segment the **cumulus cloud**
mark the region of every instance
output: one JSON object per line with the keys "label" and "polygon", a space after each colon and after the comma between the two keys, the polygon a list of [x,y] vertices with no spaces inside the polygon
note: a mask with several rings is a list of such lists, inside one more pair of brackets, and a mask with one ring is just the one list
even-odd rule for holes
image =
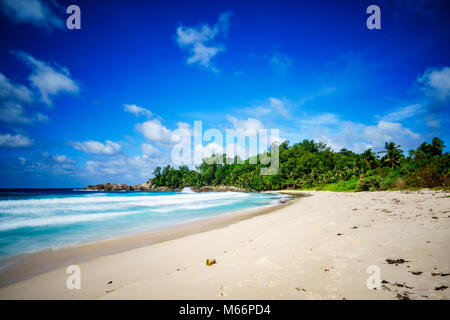
{"label": "cumulus cloud", "polygon": [[48,105],[52,105],[51,97],[62,93],[76,94],[80,91],[79,87],[76,82],[72,78],[67,68],[59,67],[53,67],[35,58],[29,54],[22,51],[14,51],[13,54],[20,59],[31,68],[32,72],[29,79],[33,87],[37,88],[41,95],[42,101]]}
{"label": "cumulus cloud", "polygon": [[114,155],[120,153],[122,149],[119,144],[112,141],[108,140],[104,143],[98,141],[90,140],[83,142],[69,142],[74,148],[83,152],[96,155]]}
{"label": "cumulus cloud", "polygon": [[185,138],[190,138],[192,133],[190,127],[187,123],[179,122],[177,124],[177,129],[173,130],[173,131],[167,128],[158,119],[154,119],[145,122],[136,124],[135,127],[136,130],[141,133],[149,140],[157,143],[161,145],[171,146],[180,142]]}
{"label": "cumulus cloud", "polygon": [[344,148],[357,152],[362,152],[367,149],[371,148],[377,151],[382,150],[385,142],[393,141],[400,144],[405,151],[417,147],[423,138],[420,134],[414,132],[408,128],[404,127],[401,123],[382,120],[378,121],[375,125],[371,125],[338,119],[340,118],[336,115],[327,113],[317,115],[300,121],[300,132],[303,139],[312,139],[326,143],[328,146],[337,151]]}
{"label": "cumulus cloud", "polygon": [[138,106],[134,104],[130,105],[128,104],[124,104],[124,110],[137,116],[144,115],[142,116],[151,117],[153,116],[153,113],[149,110],[143,107]]}
{"label": "cumulus cloud", "polygon": [[160,154],[159,150],[150,144],[143,143],[141,146],[142,153],[147,156],[155,156]]}
{"label": "cumulus cloud", "polygon": [[28,0],[1,0],[1,9],[4,15],[11,19],[13,21],[17,23],[31,24],[37,27],[43,28],[49,31],[56,29],[60,29],[64,27],[63,20],[55,13],[55,9],[61,9],[61,6],[56,1]]}
{"label": "cumulus cloud", "polygon": [[31,146],[34,142],[29,138],[20,134],[13,135],[9,134],[0,134],[0,147],[11,148],[22,148]]}
{"label": "cumulus cloud", "polygon": [[263,124],[258,120],[253,118],[248,118],[247,120],[241,119],[236,118],[232,116],[227,116],[227,120],[233,125],[233,128],[236,134],[239,135],[252,137],[257,135],[259,130],[264,128]]}
{"label": "cumulus cloud", "polygon": [[450,97],[450,67],[444,67],[440,69],[436,68],[430,68],[417,78],[418,83],[422,85],[422,89],[427,95],[435,98],[439,100],[445,100]]}
{"label": "cumulus cloud", "polygon": [[379,121],[377,125],[368,126],[364,127],[363,132],[363,138],[371,145],[375,148],[379,149],[383,147],[385,142],[391,141],[395,141],[401,144],[405,147],[412,147],[421,140],[421,135],[416,133],[405,127],[400,123],[384,121]]}
{"label": "cumulus cloud", "polygon": [[216,43],[215,39],[219,36],[223,36],[226,35],[229,28],[229,23],[230,13],[222,13],[219,18],[216,24],[212,26],[205,24],[195,27],[178,26],[176,33],[176,40],[180,48],[189,51],[190,55],[187,59],[187,64],[198,64],[207,69],[215,72],[219,71],[211,64],[211,59],[220,52],[225,50],[225,45]]}
{"label": "cumulus cloud", "polygon": [[161,121],[157,119],[153,119],[142,123],[136,124],[135,128],[139,132],[143,134],[148,140],[153,141],[159,143],[164,143],[171,142],[172,131],[168,129],[163,125],[162,125]]}
{"label": "cumulus cloud", "polygon": [[139,156],[133,156],[133,157],[122,154],[117,156],[99,160],[97,159],[93,159],[86,162],[86,167],[87,173],[91,176],[98,177],[100,181],[116,181],[122,183],[141,183],[149,178],[155,167],[168,165],[169,157],[161,156],[157,158],[153,158],[145,155]]}

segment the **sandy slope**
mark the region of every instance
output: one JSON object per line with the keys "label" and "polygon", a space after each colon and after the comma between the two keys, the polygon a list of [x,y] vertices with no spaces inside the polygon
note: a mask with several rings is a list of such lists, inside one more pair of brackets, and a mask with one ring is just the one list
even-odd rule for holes
{"label": "sandy slope", "polygon": [[[411,192],[382,192],[350,193],[312,192],[308,196],[270,214],[262,215],[224,227],[116,254],[100,257],[80,264],[82,275],[82,290],[68,290],[65,285],[67,276],[62,268],[0,289],[0,298],[115,299],[342,299],[396,299],[400,297],[415,299],[449,299],[450,288],[435,291],[435,287],[450,286],[450,276],[441,275],[450,272],[450,199],[448,193],[431,191]],[[383,285],[377,290],[367,288],[366,281],[369,276],[366,272],[369,265],[379,266]],[[409,261],[395,265],[387,263],[385,259],[403,259]],[[217,264],[209,267],[205,265],[206,258],[216,258]]]}

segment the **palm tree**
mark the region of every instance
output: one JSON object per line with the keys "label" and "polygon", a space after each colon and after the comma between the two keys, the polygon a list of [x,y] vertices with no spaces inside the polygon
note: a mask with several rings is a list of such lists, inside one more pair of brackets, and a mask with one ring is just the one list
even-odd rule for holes
{"label": "palm tree", "polygon": [[381,159],[383,163],[385,163],[389,165],[393,169],[399,166],[401,162],[403,156],[402,154],[402,150],[400,149],[401,145],[397,145],[393,142],[385,142],[385,151],[381,151],[378,153],[385,153],[386,155]]}
{"label": "palm tree", "polygon": [[432,151],[434,156],[438,156],[442,155],[442,152],[445,147],[444,142],[440,139],[436,137],[435,136],[432,140]]}
{"label": "palm tree", "polygon": [[371,150],[373,149],[366,149],[361,155],[362,159],[367,167],[371,169],[374,169],[376,165],[376,159],[377,161],[376,154],[376,153]]}

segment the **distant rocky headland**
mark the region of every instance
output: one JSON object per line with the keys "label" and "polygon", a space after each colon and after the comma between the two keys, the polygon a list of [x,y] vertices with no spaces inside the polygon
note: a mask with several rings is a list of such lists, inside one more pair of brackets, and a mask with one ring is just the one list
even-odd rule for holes
{"label": "distant rocky headland", "polygon": [[[151,178],[145,183],[136,185],[118,184],[110,183],[106,183],[95,185],[90,185],[83,190],[106,191],[151,191],[158,192],[179,191],[183,190],[179,188],[173,188],[165,186],[157,186],[153,184]],[[197,187],[191,186],[190,189],[194,192],[249,192],[249,190],[231,186],[207,186]]]}

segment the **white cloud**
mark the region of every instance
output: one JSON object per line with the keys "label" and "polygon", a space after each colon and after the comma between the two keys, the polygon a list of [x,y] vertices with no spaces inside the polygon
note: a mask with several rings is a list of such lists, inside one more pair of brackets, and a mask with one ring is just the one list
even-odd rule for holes
{"label": "white cloud", "polygon": [[357,152],[361,152],[369,148],[379,151],[384,149],[384,142],[393,141],[401,145],[404,152],[417,147],[423,138],[420,134],[414,132],[400,123],[381,120],[374,125],[368,125],[351,121],[340,120],[337,115],[329,113],[325,113],[299,121],[300,127],[299,134],[293,136],[296,140],[311,139],[324,142],[331,148],[337,151],[344,148]]}
{"label": "white cloud", "polygon": [[222,44],[216,44],[214,40],[218,35],[226,35],[229,28],[229,21],[230,13],[222,13],[219,17],[218,22],[212,27],[206,24],[198,27],[189,27],[181,26],[177,28],[177,32],[176,41],[180,47],[189,51],[191,55],[187,59],[187,64],[193,64],[197,63],[205,68],[215,72],[219,71],[215,67],[211,65],[211,59],[220,52],[225,50],[225,46]]}
{"label": "white cloud", "polygon": [[54,11],[55,7],[59,9],[61,8],[56,1],[50,1],[46,2],[41,0],[1,0],[1,8],[3,13],[8,17],[17,23],[27,23],[50,30],[57,28],[63,28],[64,24],[62,19],[56,15]]}
{"label": "white cloud", "polygon": [[102,143],[94,140],[82,142],[68,142],[76,149],[86,153],[98,155],[112,155],[117,154],[121,152],[121,145],[110,140],[106,140],[106,143]]}
{"label": "white cloud", "polygon": [[8,101],[20,103],[30,103],[32,100],[32,94],[29,89],[22,85],[12,83],[10,80],[1,73],[0,74],[0,101]]}
{"label": "white cloud", "polygon": [[27,147],[31,146],[33,143],[33,141],[27,137],[19,134],[14,135],[8,134],[0,134],[0,147],[18,148]]}
{"label": "white cloud", "polygon": [[18,104],[5,103],[1,104],[0,102],[0,121],[9,123],[18,124],[29,124],[35,122],[46,123],[50,122],[48,116],[38,112],[33,115],[34,116],[27,115],[25,108]]}
{"label": "white cloud", "polygon": [[418,77],[417,82],[423,85],[422,90],[424,90],[426,94],[436,99],[441,100],[445,100],[450,97],[450,67],[444,67],[440,69],[434,68],[430,68],[424,72],[424,74]]}
{"label": "white cloud", "polygon": [[172,143],[171,138],[172,132],[161,124],[160,120],[156,119],[152,119],[143,123],[136,124],[135,128],[139,132],[143,134],[148,140],[153,141],[159,143]]}
{"label": "white cloud", "polygon": [[255,115],[253,116],[260,117],[265,116],[270,114],[279,115],[285,118],[291,118],[288,108],[289,103],[285,98],[281,99],[273,97],[269,97],[268,99],[259,105],[258,105],[244,109],[244,112],[250,115]]}
{"label": "white cloud", "polygon": [[163,156],[156,158],[152,158],[145,155],[132,157],[121,154],[121,155],[100,160],[93,159],[86,162],[86,169],[89,174],[93,176],[98,177],[103,181],[108,181],[122,183],[127,183],[127,181],[134,183],[141,183],[147,180],[156,166],[165,166],[169,161],[168,157]]}
{"label": "white cloud", "polygon": [[290,67],[293,63],[293,60],[288,56],[287,55],[280,52],[275,52],[272,56],[270,60],[270,63],[272,68],[274,72],[281,74],[285,73]]}
{"label": "white cloud", "polygon": [[418,134],[411,131],[410,129],[403,127],[403,125],[399,123],[383,121],[379,121],[377,125],[368,126],[364,127],[363,132],[363,138],[371,145],[375,148],[380,149],[384,148],[384,142],[394,141],[398,143],[407,148],[412,148],[414,144],[420,140],[421,136]]}
{"label": "white cloud", "polygon": [[48,117],[42,113],[36,112],[32,115],[28,114],[26,110],[21,104],[29,104],[33,102],[33,96],[31,91],[25,86],[13,83],[6,77],[0,73],[0,121],[8,123],[19,124],[29,124],[35,122],[40,122],[44,123],[49,121]]}
{"label": "white cloud", "polygon": [[54,159],[53,160],[58,163],[75,163],[75,160],[69,158],[65,155],[55,155],[51,157]]}
{"label": "white cloud", "polygon": [[262,123],[258,120],[253,118],[249,118],[246,120],[242,119],[238,119],[232,116],[227,116],[227,120],[232,124],[236,134],[239,135],[252,137],[257,135],[259,130],[264,128]]}
{"label": "white cloud", "polygon": [[47,175],[47,174],[54,175],[73,175],[76,169],[75,165],[75,160],[71,159],[65,155],[52,155],[46,152],[45,151],[42,155],[33,161],[27,161],[26,165],[22,170],[22,172],[30,171],[40,175],[42,174]]}
{"label": "white cloud", "polygon": [[141,146],[142,153],[147,156],[155,156],[159,154],[160,154],[159,150],[153,146],[152,145],[143,143]]}
{"label": "white cloud", "polygon": [[32,69],[32,73],[29,77],[31,84],[39,90],[41,94],[42,101],[48,105],[52,105],[51,97],[61,93],[77,94],[80,90],[77,84],[72,78],[67,68],[59,67],[56,69],[45,63],[22,51],[14,51],[13,54],[19,58]]}
{"label": "white cloud", "polygon": [[137,116],[144,115],[142,116],[151,117],[153,116],[153,113],[149,110],[143,107],[138,106],[134,104],[130,105],[128,104],[124,104],[124,110],[127,112],[135,114]]}
{"label": "white cloud", "polygon": [[183,138],[190,138],[192,133],[190,128],[187,123],[179,122],[177,124],[177,129],[173,130],[173,131],[167,128],[158,119],[154,119],[145,122],[136,124],[135,129],[139,132],[143,134],[148,140],[155,142],[161,145],[170,146],[180,142]]}
{"label": "white cloud", "polygon": [[422,108],[423,107],[419,104],[412,104],[414,105],[409,105],[397,111],[388,114],[382,117],[382,120],[387,121],[397,121],[409,118],[414,116],[420,112]]}
{"label": "white cloud", "polygon": [[289,118],[289,113],[286,107],[286,102],[277,98],[270,97],[269,100],[270,107],[278,114],[286,118]]}

